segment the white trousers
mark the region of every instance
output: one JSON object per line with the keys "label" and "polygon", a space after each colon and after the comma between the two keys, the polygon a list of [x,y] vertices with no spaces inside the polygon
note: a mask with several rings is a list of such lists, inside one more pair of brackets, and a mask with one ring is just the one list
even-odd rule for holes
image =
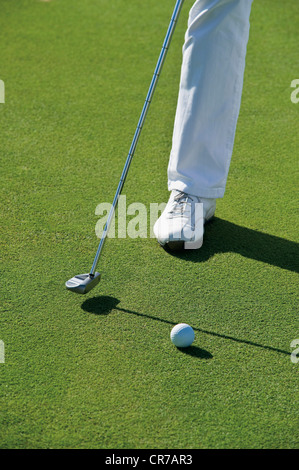
{"label": "white trousers", "polygon": [[172,146],[168,169],[168,190],[176,189],[196,196],[208,198],[223,198],[230,164],[241,100],[247,43],[249,35],[249,22],[252,0],[197,0],[190,11],[187,31],[185,37],[179,94],[174,127]]}

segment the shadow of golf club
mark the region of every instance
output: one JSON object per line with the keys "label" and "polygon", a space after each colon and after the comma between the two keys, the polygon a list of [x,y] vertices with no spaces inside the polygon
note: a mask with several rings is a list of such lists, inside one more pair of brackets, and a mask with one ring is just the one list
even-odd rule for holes
{"label": "shadow of golf club", "polygon": [[215,217],[205,228],[205,239],[203,247],[199,250],[190,250],[174,251],[168,250],[169,254],[184,260],[197,263],[206,261],[218,253],[233,252],[238,253],[242,256],[285,269],[290,271],[299,272],[299,244],[295,242],[237,225],[222,219]]}
{"label": "shadow of golf club", "polygon": [[109,296],[98,296],[96,297],[90,298],[84,301],[80,308],[87,313],[91,313],[97,315],[107,315],[113,310],[117,309],[117,305],[121,302],[119,300],[113,297]]}
{"label": "shadow of golf club", "polygon": [[[97,315],[108,315],[113,310],[135,315],[164,323],[174,326],[178,323],[165,319],[118,307],[119,302],[121,301],[116,298],[108,296],[98,296],[85,300],[81,306],[82,310],[85,312]],[[194,327],[192,326],[195,331],[212,336],[259,348],[289,356],[291,352],[277,348],[242,339],[236,338],[232,336],[216,333],[216,332]],[[180,347],[180,350],[186,354],[204,359],[209,359],[213,357],[209,352],[196,347],[195,345],[185,349]]]}

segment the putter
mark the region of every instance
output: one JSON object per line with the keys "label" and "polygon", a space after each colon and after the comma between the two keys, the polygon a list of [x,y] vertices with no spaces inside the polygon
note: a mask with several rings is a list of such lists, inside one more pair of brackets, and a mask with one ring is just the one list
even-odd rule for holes
{"label": "putter", "polygon": [[85,294],[91,290],[100,282],[101,274],[96,270],[102,250],[117,206],[119,197],[122,191],[128,172],[130,165],[136,149],[137,145],[153,95],[165,60],[175,28],[184,0],[177,0],[160,54],[148,92],[139,120],[127,158],[124,167],[115,195],[104,229],[94,260],[92,267],[89,273],[77,275],[70,279],[65,283],[66,287],[69,291],[81,294]]}

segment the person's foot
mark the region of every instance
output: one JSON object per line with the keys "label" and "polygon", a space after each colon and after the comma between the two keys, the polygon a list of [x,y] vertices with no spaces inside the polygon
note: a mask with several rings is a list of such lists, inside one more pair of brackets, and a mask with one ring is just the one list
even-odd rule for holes
{"label": "person's foot", "polygon": [[211,219],[214,215],[216,207],[216,199],[202,198],[185,193],[177,190],[173,190],[164,211],[160,217],[156,222],[153,228],[154,233],[159,243],[164,247],[172,249],[196,249],[201,247],[203,243],[204,224]]}

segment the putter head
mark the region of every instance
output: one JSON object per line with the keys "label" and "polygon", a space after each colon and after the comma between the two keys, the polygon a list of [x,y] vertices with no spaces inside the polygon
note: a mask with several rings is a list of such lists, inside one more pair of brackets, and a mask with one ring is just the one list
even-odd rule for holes
{"label": "putter head", "polygon": [[72,292],[74,292],[80,294],[85,294],[89,292],[91,290],[99,283],[101,278],[101,274],[97,272],[93,275],[89,274],[83,274],[77,275],[70,279],[65,283],[66,288]]}

